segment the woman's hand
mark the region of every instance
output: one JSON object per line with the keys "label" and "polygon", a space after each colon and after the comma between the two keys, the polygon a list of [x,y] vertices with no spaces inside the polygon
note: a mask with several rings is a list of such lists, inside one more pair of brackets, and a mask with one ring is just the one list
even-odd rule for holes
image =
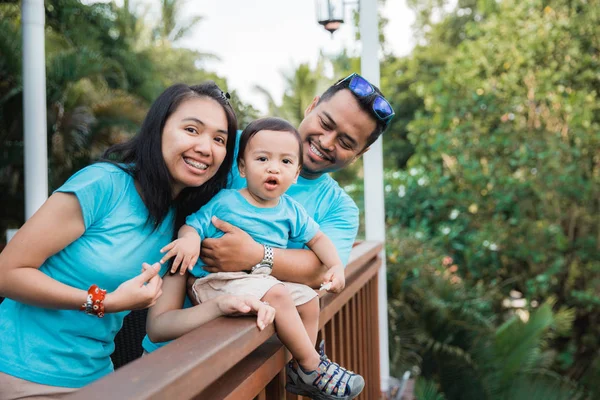
{"label": "woman's hand", "polygon": [[128,310],[144,309],[154,305],[162,293],[162,280],[158,274],[160,270],[160,264],[156,263],[152,265],[144,263],[141,274],[123,283],[113,292],[107,294],[104,303],[105,309],[107,313],[113,313]]}
{"label": "woman's hand", "polygon": [[266,303],[252,296],[241,296],[226,295],[215,298],[217,306],[223,315],[247,314],[251,312],[257,315],[257,325],[260,330],[264,330],[269,324],[273,323],[275,315],[275,309]]}

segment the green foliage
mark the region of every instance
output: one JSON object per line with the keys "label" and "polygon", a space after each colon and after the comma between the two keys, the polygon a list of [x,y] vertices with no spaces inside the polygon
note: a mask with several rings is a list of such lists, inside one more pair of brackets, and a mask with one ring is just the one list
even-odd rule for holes
{"label": "green foliage", "polygon": [[[386,173],[386,210],[389,236],[400,249],[390,248],[393,273],[390,277],[391,332],[395,338],[393,356],[399,372],[417,364],[426,378],[435,380],[447,398],[568,399],[583,398],[582,385],[591,397],[599,395],[598,375],[600,266],[600,106],[599,43],[600,9],[598,2],[536,1],[460,2],[453,10],[442,2],[418,3],[431,13],[423,13],[424,43],[409,57],[396,61],[398,75],[389,81],[405,82],[400,93],[392,91],[392,103],[408,103],[409,116],[400,115],[398,132],[404,129],[415,150],[405,170]],[[466,293],[449,295],[441,283],[445,272],[428,267],[431,263],[412,257],[411,246],[442,252],[456,264],[457,290]],[[484,319],[475,321],[453,311],[455,307],[468,307],[470,294],[487,307],[479,310]],[[525,323],[504,306],[514,292],[524,294],[518,314],[530,316]],[[479,331],[476,341],[455,327],[462,323]],[[442,329],[439,336],[425,324],[431,314],[437,316],[431,326]],[[430,17],[442,9],[440,22],[434,23]],[[418,289],[427,294],[410,301]],[[424,335],[429,335],[430,341],[413,340]]]}
{"label": "green foliage", "polygon": [[445,400],[445,397],[440,393],[438,391],[435,383],[420,377],[416,382],[414,390],[414,396],[419,400]]}

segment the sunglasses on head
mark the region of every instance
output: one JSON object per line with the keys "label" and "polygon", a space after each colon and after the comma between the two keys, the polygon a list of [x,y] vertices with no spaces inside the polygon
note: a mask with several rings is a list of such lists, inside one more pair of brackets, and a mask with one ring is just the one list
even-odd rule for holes
{"label": "sunglasses on head", "polygon": [[387,124],[394,117],[395,113],[390,103],[381,95],[376,92],[373,85],[360,75],[356,73],[352,73],[352,74],[336,83],[336,85],[344,84],[349,81],[347,85],[348,88],[355,96],[363,98],[375,95],[372,104],[372,109],[376,117]]}

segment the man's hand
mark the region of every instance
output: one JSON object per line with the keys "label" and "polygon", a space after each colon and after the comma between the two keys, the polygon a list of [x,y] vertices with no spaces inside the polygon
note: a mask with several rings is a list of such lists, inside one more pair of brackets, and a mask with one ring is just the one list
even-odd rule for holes
{"label": "man's hand", "polygon": [[212,222],[215,227],[225,233],[223,237],[216,239],[206,239],[202,242],[202,246],[200,256],[206,265],[204,269],[210,272],[234,272],[248,270],[262,260],[264,254],[264,250],[262,245],[256,242],[244,231],[226,222],[213,217]]}

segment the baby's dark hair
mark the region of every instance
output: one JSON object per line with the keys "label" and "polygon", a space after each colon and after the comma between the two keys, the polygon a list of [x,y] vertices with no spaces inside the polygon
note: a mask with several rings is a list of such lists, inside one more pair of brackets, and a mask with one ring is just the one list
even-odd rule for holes
{"label": "baby's dark hair", "polygon": [[284,132],[288,132],[294,135],[298,143],[298,158],[299,166],[302,166],[303,160],[303,151],[302,140],[299,133],[296,128],[287,121],[283,119],[274,117],[268,117],[264,118],[258,119],[250,123],[243,131],[240,139],[237,160],[239,166],[242,159],[243,159],[246,147],[250,141],[259,131],[266,130]]}

